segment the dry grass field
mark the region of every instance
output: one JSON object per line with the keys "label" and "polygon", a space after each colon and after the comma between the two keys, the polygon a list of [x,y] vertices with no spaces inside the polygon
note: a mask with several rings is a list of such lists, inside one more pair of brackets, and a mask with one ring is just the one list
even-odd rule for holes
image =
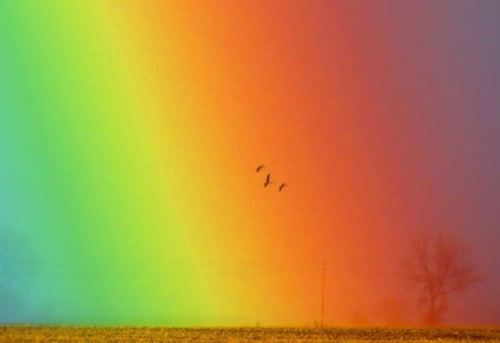
{"label": "dry grass field", "polygon": [[291,328],[219,328],[204,329],[156,328],[124,328],[56,327],[5,326],[0,328],[0,342],[142,342],[299,342],[365,342],[369,341],[388,342],[500,342],[500,329],[479,330],[475,329],[438,329],[434,330],[422,329],[380,329],[376,328],[368,329],[335,328],[321,329]]}

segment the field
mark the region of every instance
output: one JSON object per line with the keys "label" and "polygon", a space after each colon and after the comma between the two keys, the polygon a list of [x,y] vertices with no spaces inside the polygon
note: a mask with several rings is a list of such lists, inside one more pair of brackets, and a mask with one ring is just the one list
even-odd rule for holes
{"label": "field", "polygon": [[13,326],[0,327],[0,342],[133,342],[364,342],[368,341],[391,342],[500,342],[500,329],[479,330],[475,329],[438,329],[434,330],[422,329],[380,329],[376,328],[366,329],[334,328],[323,329],[289,328],[212,328],[208,329],[152,328],[124,328],[59,327]]}

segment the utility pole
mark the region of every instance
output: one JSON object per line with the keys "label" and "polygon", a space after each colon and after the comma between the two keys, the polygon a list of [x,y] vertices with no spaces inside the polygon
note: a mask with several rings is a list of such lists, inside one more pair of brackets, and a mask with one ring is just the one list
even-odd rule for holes
{"label": "utility pole", "polygon": [[326,269],[326,261],[323,262],[322,274],[321,293],[321,314],[320,327],[323,328],[324,326],[324,322],[325,302],[325,289]]}

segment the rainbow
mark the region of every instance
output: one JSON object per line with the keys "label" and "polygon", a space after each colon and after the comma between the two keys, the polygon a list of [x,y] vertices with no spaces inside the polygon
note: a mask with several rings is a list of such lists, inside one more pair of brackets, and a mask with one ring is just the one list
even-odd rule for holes
{"label": "rainbow", "polygon": [[[397,125],[381,127],[375,117],[407,109],[404,97],[380,102],[387,89],[395,89],[397,80],[383,78],[385,67],[370,50],[391,46],[388,38],[364,35],[374,23],[362,21],[369,8],[346,2],[324,1],[253,2],[229,1],[202,2],[180,1],[4,1],[0,4],[0,227],[13,241],[6,242],[19,248],[0,259],[13,270],[2,291],[12,300],[5,305],[5,320],[47,323],[163,325],[310,325],[319,320],[322,264],[327,261],[326,320],[330,323],[348,323],[358,309],[377,310],[376,304],[394,280],[377,278],[396,257],[396,252],[378,253],[398,244],[406,233],[397,228],[405,224],[397,186],[405,175],[380,172],[388,152],[405,138],[398,136]],[[263,175],[254,171],[261,162],[277,181],[290,184],[283,192],[262,187]]]}

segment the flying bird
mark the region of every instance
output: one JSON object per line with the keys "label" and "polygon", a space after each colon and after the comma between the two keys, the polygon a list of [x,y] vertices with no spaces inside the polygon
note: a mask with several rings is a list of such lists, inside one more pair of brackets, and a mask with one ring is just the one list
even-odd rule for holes
{"label": "flying bird", "polygon": [[259,165],[256,169],[257,174],[259,172],[264,168],[266,167],[263,165]]}
{"label": "flying bird", "polygon": [[264,187],[266,187],[270,184],[274,182],[271,181],[271,175],[269,174],[267,174],[266,180],[264,184]]}
{"label": "flying bird", "polygon": [[281,192],[284,188],[288,186],[286,183],[282,183],[279,188],[279,192]]}

